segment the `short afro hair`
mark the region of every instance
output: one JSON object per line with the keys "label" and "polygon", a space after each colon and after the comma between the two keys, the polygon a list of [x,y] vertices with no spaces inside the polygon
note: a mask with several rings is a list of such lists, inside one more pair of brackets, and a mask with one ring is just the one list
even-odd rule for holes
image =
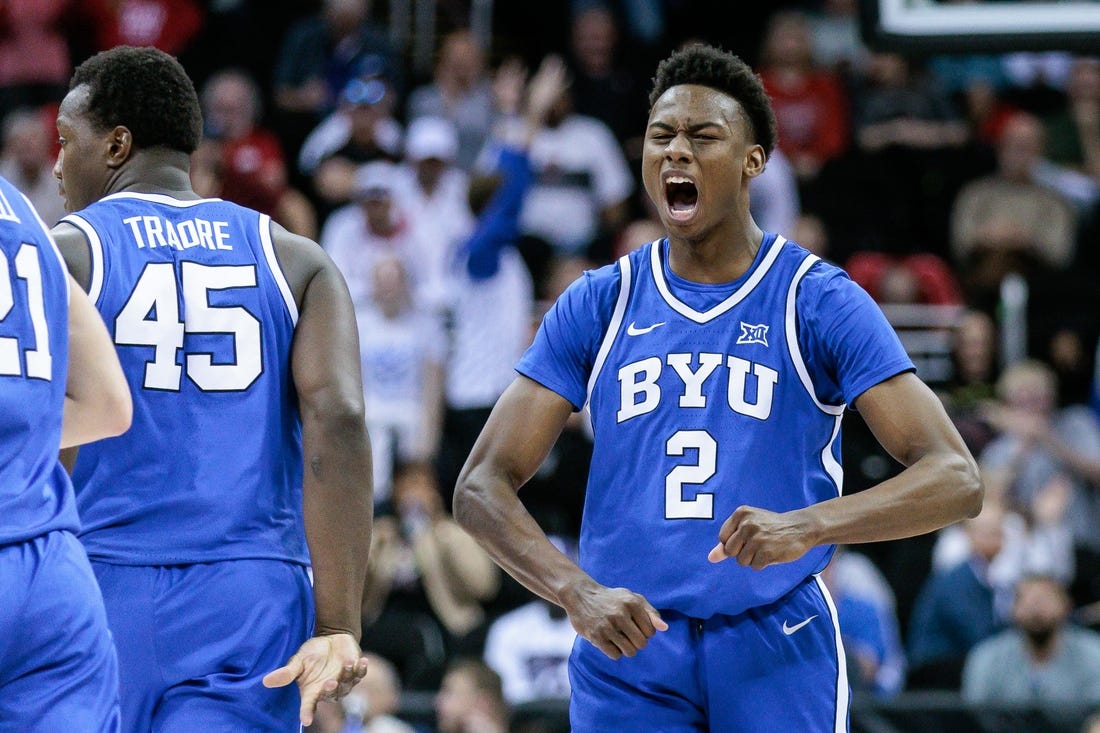
{"label": "short afro hair", "polygon": [[123,125],[132,132],[135,148],[164,147],[189,154],[196,150],[201,140],[203,123],[199,100],[193,83],[179,62],[172,56],[152,47],[119,46],[92,56],[75,70],[70,85],[70,90],[86,84],[89,93],[85,110],[94,125],[102,131]]}
{"label": "short afro hair", "polygon": [[687,84],[707,86],[728,95],[738,101],[748,117],[754,142],[762,146],[769,157],[777,141],[777,125],[770,101],[760,79],[746,63],[737,56],[718,48],[703,44],[691,44],[675,52],[658,65],[649,99],[650,107],[671,87]]}

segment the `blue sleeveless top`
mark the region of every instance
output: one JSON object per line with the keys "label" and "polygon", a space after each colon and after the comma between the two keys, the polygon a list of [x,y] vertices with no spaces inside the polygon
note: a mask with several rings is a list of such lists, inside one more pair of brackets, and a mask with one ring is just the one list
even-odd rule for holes
{"label": "blue sleeveless top", "polygon": [[83,526],[81,537],[92,559],[119,564],[146,565],[183,564],[245,558],[265,558],[308,563],[302,516],[302,468],[301,425],[288,362],[298,309],[276,260],[267,216],[222,200],[180,201],[164,195],[122,193],[111,195],[62,220],[79,228],[89,240],[92,266],[89,292],[113,336],[134,400],[133,425],[125,435],[82,447],[72,476]]}
{"label": "blue sleeveless top", "polygon": [[57,530],[77,531],[79,524],[70,478],[58,461],[68,362],[68,273],[50,235],[28,200],[5,179],[0,178],[0,546],[26,540]]}

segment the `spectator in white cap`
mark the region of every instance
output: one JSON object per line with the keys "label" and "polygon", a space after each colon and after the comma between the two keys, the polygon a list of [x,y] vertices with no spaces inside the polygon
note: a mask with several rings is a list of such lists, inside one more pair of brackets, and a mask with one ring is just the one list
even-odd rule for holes
{"label": "spectator in white cap", "polygon": [[430,236],[449,259],[461,241],[473,230],[473,216],[468,203],[468,177],[465,171],[454,165],[458,147],[458,136],[453,123],[442,117],[421,117],[411,123],[406,134],[405,161],[399,175],[398,195],[410,217],[415,218],[424,228],[433,232]]}
{"label": "spectator in white cap", "polygon": [[379,159],[356,168],[350,193],[351,203],[336,210],[331,214],[321,232],[321,244],[328,252],[343,274],[357,308],[370,301],[372,293],[374,268],[380,258],[394,257],[400,260],[406,269],[416,298],[427,307],[436,308],[444,298],[442,287],[445,259],[430,230],[409,214],[397,192],[399,187],[400,169],[398,165]]}

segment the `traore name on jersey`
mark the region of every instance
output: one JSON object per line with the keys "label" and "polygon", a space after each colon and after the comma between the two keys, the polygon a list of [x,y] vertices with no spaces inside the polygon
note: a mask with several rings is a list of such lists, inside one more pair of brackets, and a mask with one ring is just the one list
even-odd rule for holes
{"label": "traore name on jersey", "polygon": [[182,250],[198,247],[210,250],[232,250],[229,221],[213,221],[195,217],[174,222],[164,217],[153,215],[128,216],[121,221],[128,226],[138,249],[166,247]]}

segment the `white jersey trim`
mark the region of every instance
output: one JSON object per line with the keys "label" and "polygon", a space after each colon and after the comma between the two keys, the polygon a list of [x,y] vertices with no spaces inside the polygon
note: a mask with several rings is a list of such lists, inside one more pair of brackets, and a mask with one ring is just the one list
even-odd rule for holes
{"label": "white jersey trim", "polygon": [[825,413],[831,415],[842,415],[847,404],[833,405],[827,405],[820,402],[816,395],[814,387],[800,350],[797,337],[797,321],[796,298],[798,286],[808,270],[820,259],[816,256],[811,254],[806,256],[793,277],[787,293],[785,312],[785,331],[789,353],[804,388],[817,407]]}
{"label": "white jersey trim", "polygon": [[796,301],[798,285],[811,267],[820,260],[817,256],[811,254],[806,256],[796,271],[788,290],[785,309],[785,334],[789,353],[803,387],[816,406],[825,413],[834,417],[835,422],[832,434],[820,454],[822,466],[833,482],[838,496],[842,494],[843,480],[843,468],[833,455],[832,447],[840,432],[841,424],[846,405],[826,405],[819,401],[799,346],[797,335],[797,316]]}
{"label": "white jersey trim", "polygon": [[216,198],[204,198],[192,200],[182,200],[163,194],[135,192],[118,192],[104,197],[99,200],[104,201],[123,199],[133,199],[162,204],[181,208],[185,208],[207,203],[220,203],[224,200]]}
{"label": "white jersey trim", "polygon": [[298,309],[291,290],[275,254],[271,231],[271,221],[270,216],[261,213],[259,223],[259,236],[269,269],[280,291],[292,321],[292,324],[296,326],[299,316]]}
{"label": "white jersey trim", "polygon": [[843,485],[843,466],[836,460],[832,451],[832,447],[840,433],[843,415],[836,415],[833,431],[829,440],[823,448],[821,452],[821,459],[823,467],[834,483],[836,490],[838,496],[842,495]]}
{"label": "white jersey trim", "polygon": [[834,602],[820,574],[814,574],[813,577],[826,603],[833,626],[835,644],[837,655],[838,671],[836,695],[836,711],[834,727],[834,733],[847,733],[848,729],[849,685],[847,673],[846,655],[844,649],[838,615]]}
{"label": "white jersey trim", "polygon": [[[619,259],[621,278],[620,288],[613,314],[596,357],[588,382],[586,400],[583,408],[587,408],[592,396],[593,388],[620,329],[630,295],[632,284],[632,270],[628,254]],[[658,243],[654,243],[655,249]]]}
{"label": "white jersey trim", "polygon": [[103,247],[100,237],[92,225],[86,220],[77,214],[69,214],[61,220],[74,226],[84,234],[89,244],[90,260],[90,280],[88,290],[88,295],[91,301],[98,306],[103,285],[104,273],[104,258]]}
{"label": "white jersey trim", "polygon": [[700,324],[705,324],[730,310],[750,294],[771,268],[786,241],[784,237],[777,235],[774,241],[758,267],[736,291],[723,301],[705,312],[697,311],[675,297],[670,290],[664,276],[660,254],[660,239],[651,246],[651,266],[656,287],[668,305],[682,315]]}

